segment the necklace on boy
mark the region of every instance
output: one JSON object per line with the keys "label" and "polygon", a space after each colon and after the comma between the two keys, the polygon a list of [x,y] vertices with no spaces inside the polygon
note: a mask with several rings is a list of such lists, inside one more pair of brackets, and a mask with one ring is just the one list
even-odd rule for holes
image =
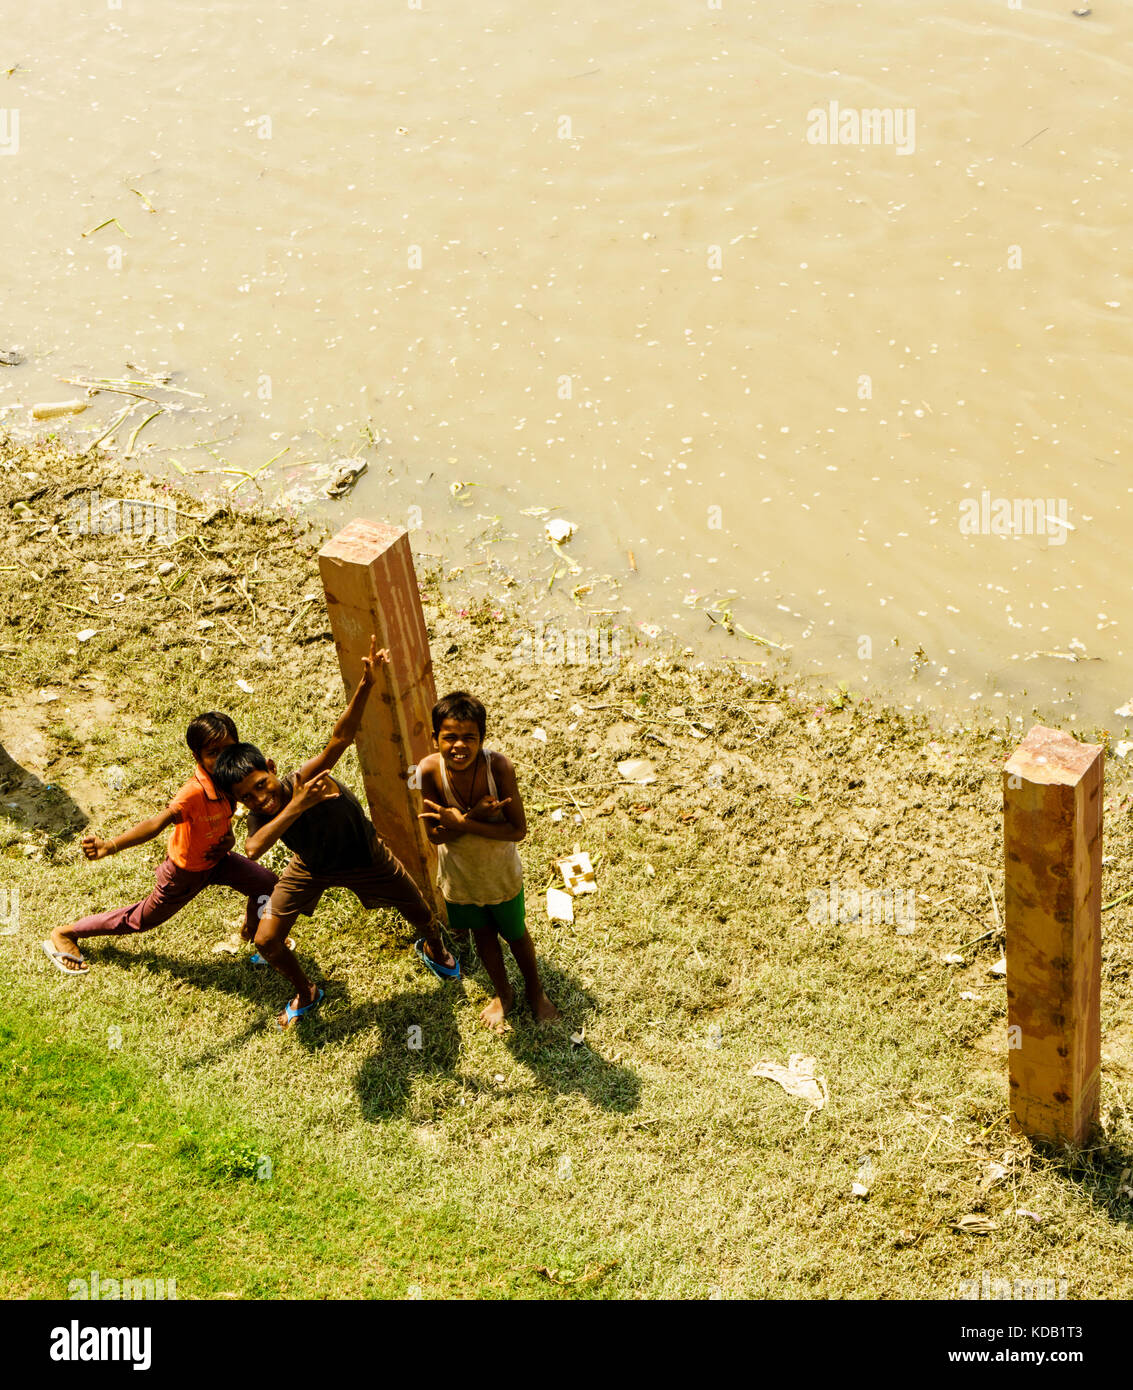
{"label": "necklace on boy", "polygon": [[479,768],[480,760],[478,757],[473,766],[473,776],[467,801],[462,795],[456,784],[455,775],[450,775],[449,781],[455,797],[460,804],[460,808],[465,811],[469,811],[475,803],[474,797]]}

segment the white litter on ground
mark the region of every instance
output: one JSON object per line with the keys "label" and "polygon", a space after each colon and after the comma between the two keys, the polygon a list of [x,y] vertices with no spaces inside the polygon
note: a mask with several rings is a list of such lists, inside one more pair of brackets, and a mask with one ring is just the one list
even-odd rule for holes
{"label": "white litter on ground", "polygon": [[577,851],[573,854],[556,860],[556,864],[562,874],[568,890],[574,896],[598,891],[595,872],[588,853]]}
{"label": "white litter on ground", "polygon": [[793,1097],[804,1100],[814,1109],[807,1114],[807,1124],[815,1110],[823,1109],[829,1096],[825,1077],[816,1074],[817,1063],[815,1058],[801,1054],[792,1054],[786,1067],[766,1059],[759,1062],[750,1070],[749,1075],[774,1080]]}
{"label": "white litter on ground", "polygon": [[567,923],[574,923],[573,899],[570,894],[560,889],[551,887],[547,891],[546,903],[548,916],[551,921],[559,921]]}

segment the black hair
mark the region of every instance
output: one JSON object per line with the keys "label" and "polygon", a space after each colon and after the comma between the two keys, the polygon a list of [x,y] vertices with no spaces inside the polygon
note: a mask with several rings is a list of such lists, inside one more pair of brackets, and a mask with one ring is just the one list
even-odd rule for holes
{"label": "black hair", "polygon": [[223,749],[219,755],[212,775],[215,783],[230,796],[234,795],[234,787],[255,771],[268,771],[267,760],[262,752],[255,746],[249,743],[238,743]]}
{"label": "black hair", "polygon": [[481,743],[484,739],[486,726],[486,711],[484,705],[477,699],[466,691],[454,691],[444,697],[434,705],[431,716],[434,739],[438,734],[445,719],[452,719],[464,722],[474,722],[477,726]]}
{"label": "black hair", "polygon": [[213,711],[200,714],[191,721],[186,731],[186,742],[196,761],[200,762],[202,754],[207,747],[218,739],[227,735],[238,742],[238,734],[234,721],[227,714]]}

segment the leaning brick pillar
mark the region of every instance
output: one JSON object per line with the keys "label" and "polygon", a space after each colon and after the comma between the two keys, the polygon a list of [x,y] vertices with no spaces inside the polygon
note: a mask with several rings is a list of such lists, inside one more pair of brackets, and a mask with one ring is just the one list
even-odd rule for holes
{"label": "leaning brick pillar", "polygon": [[1007,762],[1004,771],[1004,825],[1009,1084],[1013,1127],[1034,1138],[1083,1146],[1097,1118],[1100,1078],[1100,982],[1103,747],[1079,742],[1066,733],[1035,725]]}
{"label": "leaning brick pillar", "polygon": [[443,900],[435,885],[435,850],[426,838],[409,772],[432,748],[430,715],[436,696],[431,657],[407,531],[401,528],[356,518],[339,531],[319,552],[319,564],[330,621],[346,692],[354,691],[372,632],[390,653],[390,664],[379,674],[366,708],[356,743],[369,810],[379,833],[410,873],[430,903],[444,916]]}

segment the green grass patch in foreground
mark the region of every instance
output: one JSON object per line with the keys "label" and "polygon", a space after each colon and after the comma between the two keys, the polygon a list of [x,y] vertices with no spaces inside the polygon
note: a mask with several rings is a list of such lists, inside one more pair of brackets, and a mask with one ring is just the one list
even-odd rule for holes
{"label": "green grass patch in foreground", "polygon": [[174,1106],[159,1081],[142,1067],[62,1036],[52,1023],[7,1007],[0,1011],[0,1045],[5,1061],[0,1113],[4,1157],[0,1194],[6,1230],[0,1297],[67,1298],[71,1280],[108,1279],[176,1279],[178,1298],[340,1298],[405,1297],[416,1281],[428,1295],[544,1296],[553,1289],[529,1268],[508,1274],[499,1238],[467,1222],[448,1204],[428,1213],[407,1211],[350,1186],[332,1168],[283,1152],[273,1161],[262,1150],[280,1150],[250,1129],[223,1123],[199,1109]]}

